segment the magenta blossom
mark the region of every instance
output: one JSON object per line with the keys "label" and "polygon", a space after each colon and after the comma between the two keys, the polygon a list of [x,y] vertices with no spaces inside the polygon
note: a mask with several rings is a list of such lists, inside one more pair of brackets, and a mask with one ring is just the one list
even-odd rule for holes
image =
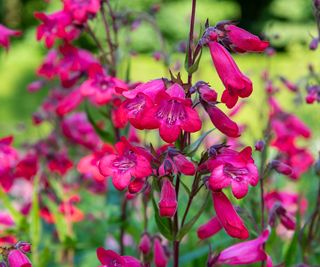
{"label": "magenta blossom", "polygon": [[221,101],[226,104],[228,108],[232,108],[237,102],[239,97],[244,98],[250,96],[252,92],[252,82],[244,75],[241,72],[232,58],[228,51],[221,45],[217,42],[212,41],[208,43],[210,50],[211,55],[214,65],[219,76],[225,87],[225,91],[223,93]]}
{"label": "magenta blossom", "polygon": [[226,187],[231,186],[233,195],[239,199],[244,197],[247,193],[249,184],[252,186],[256,186],[259,180],[257,167],[255,165],[251,155],[253,150],[249,147],[245,147],[242,151],[238,152],[230,149],[223,149],[220,154],[217,155],[216,158],[209,160],[207,164],[209,169],[211,170],[211,174],[209,180],[209,188],[214,191],[218,191]]}
{"label": "magenta blossom", "polygon": [[100,9],[100,0],[63,0],[64,6],[64,10],[70,13],[75,21],[78,23],[83,23],[96,14]]}
{"label": "magenta blossom", "polygon": [[242,220],[235,210],[228,198],[227,198],[223,192],[213,192],[212,194],[213,202],[217,217],[220,223],[227,233],[229,235],[232,237],[242,239],[246,239],[249,237],[249,233]]}
{"label": "magenta blossom", "polygon": [[63,116],[69,113],[79,106],[83,99],[83,97],[81,94],[79,89],[76,89],[72,91],[61,100],[58,104],[56,108],[56,112],[59,116]]}
{"label": "magenta blossom", "polygon": [[127,90],[127,86],[124,82],[119,79],[114,77],[108,76],[104,73],[102,66],[98,64],[92,64],[89,69],[89,79],[84,82],[80,87],[80,90],[83,96],[88,96],[92,103],[99,105],[103,105],[109,102],[113,97],[116,93],[116,90]]}
{"label": "magenta blossom", "polygon": [[19,36],[23,33],[22,32],[13,30],[10,29],[1,24],[0,25],[0,46],[4,47],[7,51],[9,49],[10,45],[10,37],[13,36]]}
{"label": "magenta blossom", "polygon": [[45,43],[47,48],[51,48],[53,46],[56,39],[62,39],[69,42],[77,38],[80,33],[80,30],[76,28],[72,25],[72,18],[70,14],[63,11],[59,11],[51,14],[47,14],[40,12],[36,12],[35,15],[36,18],[42,21],[42,24],[37,27],[37,40],[45,39]]}
{"label": "magenta blossom", "polygon": [[142,148],[135,146],[131,145],[123,136],[120,141],[115,146],[116,152],[105,156],[100,160],[99,165],[99,169],[102,175],[107,177],[111,175],[114,186],[119,190],[124,190],[129,184],[132,177],[140,179],[143,179],[147,177],[152,174],[152,169],[150,163],[150,157],[148,153]]}
{"label": "magenta blossom", "polygon": [[262,261],[267,261],[267,267],[272,267],[272,261],[271,259],[264,250],[263,245],[269,237],[270,231],[271,230],[267,229],[257,238],[249,241],[243,242],[233,245],[226,249],[221,252],[220,254],[209,261],[209,266],[213,266],[213,264],[219,264],[236,265],[236,266],[240,265],[244,265],[251,264]]}
{"label": "magenta blossom", "polygon": [[131,256],[122,256],[111,250],[107,250],[101,247],[97,249],[96,253],[99,260],[102,265],[98,266],[101,267],[116,267],[114,266],[121,267],[142,267],[142,265],[139,260]]}
{"label": "magenta blossom", "polygon": [[144,233],[141,238],[139,245],[139,249],[142,253],[146,255],[147,253],[148,255],[151,250],[152,244],[150,237],[148,233]]}
{"label": "magenta blossom", "polygon": [[201,121],[197,112],[191,107],[191,103],[190,99],[185,99],[185,93],[182,87],[177,84],[175,84],[165,91],[160,91],[156,98],[156,102],[154,106],[145,113],[144,120],[144,127],[147,129],[154,129],[159,128],[159,132],[162,139],[167,142],[171,143],[177,140],[181,130],[188,132],[196,132],[200,130],[202,125]]}
{"label": "magenta blossom", "polygon": [[93,150],[101,145],[101,141],[99,137],[94,130],[93,126],[89,122],[87,118],[85,113],[75,113],[63,118],[61,125],[62,131],[65,136],[71,141],[77,144],[79,144],[89,149]]}
{"label": "magenta blossom", "polygon": [[214,235],[222,229],[224,229],[223,228],[218,218],[217,217],[213,217],[206,223],[200,226],[197,231],[198,238],[202,240],[206,239]]}
{"label": "magenta blossom", "polygon": [[8,263],[10,267],[32,267],[32,265],[30,261],[27,256],[24,255],[20,250],[16,249],[9,251],[8,259]]}

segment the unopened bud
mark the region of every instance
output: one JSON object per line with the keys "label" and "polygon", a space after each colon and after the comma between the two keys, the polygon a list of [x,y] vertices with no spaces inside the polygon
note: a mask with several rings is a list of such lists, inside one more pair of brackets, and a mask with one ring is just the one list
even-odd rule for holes
{"label": "unopened bud", "polygon": [[265,146],[265,142],[262,140],[258,140],[255,145],[255,150],[258,151],[262,152],[263,151]]}
{"label": "unopened bud", "polygon": [[319,39],[317,38],[313,38],[310,43],[309,45],[309,49],[313,51],[317,49],[319,43]]}
{"label": "unopened bud", "polygon": [[139,245],[139,249],[142,253],[146,255],[147,253],[148,255],[151,249],[151,241],[150,237],[148,233],[144,233],[141,238]]}
{"label": "unopened bud", "polygon": [[292,172],[292,168],[288,165],[278,160],[273,160],[271,163],[271,168],[278,172],[278,173],[286,175],[290,175]]}

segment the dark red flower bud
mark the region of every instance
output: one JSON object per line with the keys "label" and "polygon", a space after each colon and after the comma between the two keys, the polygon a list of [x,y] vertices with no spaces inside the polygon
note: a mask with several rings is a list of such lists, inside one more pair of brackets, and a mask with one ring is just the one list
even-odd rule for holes
{"label": "dark red flower bud", "polygon": [[130,182],[130,184],[128,186],[128,190],[130,194],[135,194],[141,191],[143,188],[145,184],[145,179],[139,179],[137,178]]}
{"label": "dark red flower bud", "polygon": [[173,217],[176,212],[177,208],[177,204],[176,193],[174,186],[172,184],[169,179],[165,178],[161,189],[161,194],[159,204],[158,202],[159,208],[160,216],[165,217]]}
{"label": "dark red flower bud", "polygon": [[148,254],[150,252],[152,244],[151,245],[151,240],[149,235],[148,233],[144,233],[141,238],[139,245],[139,250],[144,254]]}
{"label": "dark red flower bud", "polygon": [[278,160],[273,160],[271,163],[271,168],[277,171],[278,173],[286,175],[290,175],[292,172],[292,168],[288,165]]}
{"label": "dark red flower bud", "polygon": [[258,140],[255,145],[255,149],[258,151],[260,151],[260,152],[264,150],[265,144],[266,143],[262,140]]}

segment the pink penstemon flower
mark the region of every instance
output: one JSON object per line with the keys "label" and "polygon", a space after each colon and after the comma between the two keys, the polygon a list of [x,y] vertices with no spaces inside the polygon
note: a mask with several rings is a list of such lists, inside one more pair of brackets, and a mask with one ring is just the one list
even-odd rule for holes
{"label": "pink penstemon flower", "polygon": [[177,140],[182,129],[186,132],[196,132],[200,130],[202,125],[201,121],[198,114],[196,110],[192,109],[190,99],[185,99],[185,93],[182,87],[178,84],[174,84],[165,91],[161,91],[157,94],[155,105],[150,109],[146,113],[144,117],[144,128],[149,129],[154,129],[159,128],[159,132],[162,139],[167,142],[171,143]]}
{"label": "pink penstemon flower", "polygon": [[224,91],[222,96],[221,101],[226,104],[228,108],[232,108],[237,102],[239,97],[244,98],[250,96],[252,92],[252,82],[244,75],[241,72],[232,58],[228,51],[221,45],[217,41],[213,41],[208,43],[210,50],[211,55],[214,65],[219,76],[225,87],[225,91]]}
{"label": "pink penstemon flower", "polygon": [[116,152],[105,156],[100,160],[99,165],[99,169],[102,175],[107,177],[111,175],[113,184],[118,190],[122,190],[126,188],[129,184],[132,177],[140,179],[144,179],[152,174],[152,169],[150,163],[150,157],[148,153],[142,148],[131,145],[124,137],[115,146]]}
{"label": "pink penstemon flower", "polygon": [[252,151],[250,147],[245,147],[242,151],[238,152],[227,148],[223,149],[215,158],[211,159],[207,162],[208,167],[211,172],[208,182],[210,189],[216,191],[220,190],[226,187],[231,186],[233,195],[238,199],[242,198],[247,194],[249,185],[254,186],[258,185],[258,171],[255,165],[251,155]]}
{"label": "pink penstemon flower", "polygon": [[262,261],[267,261],[267,267],[272,267],[272,261],[271,259],[264,250],[263,245],[269,237],[270,231],[271,230],[267,229],[257,238],[249,241],[243,242],[233,245],[226,249],[222,251],[215,257],[209,260],[208,266],[215,266],[215,264],[219,264],[236,265],[234,266],[242,265],[251,264]]}

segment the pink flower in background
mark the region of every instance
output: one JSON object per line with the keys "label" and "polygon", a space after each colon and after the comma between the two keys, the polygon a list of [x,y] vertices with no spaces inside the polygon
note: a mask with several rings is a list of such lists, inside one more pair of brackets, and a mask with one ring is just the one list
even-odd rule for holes
{"label": "pink flower in background", "polygon": [[208,43],[210,50],[211,56],[215,67],[218,74],[225,87],[221,100],[228,108],[232,108],[237,102],[239,97],[244,98],[250,96],[252,92],[252,82],[244,75],[241,72],[234,61],[229,53],[223,46],[216,42],[210,42]]}
{"label": "pink flower in background", "polygon": [[28,153],[30,154],[25,155],[23,159],[20,160],[15,169],[15,176],[18,177],[23,177],[29,180],[34,176],[37,174],[39,166],[38,159],[37,155],[33,153]]}
{"label": "pink flower in background", "polygon": [[41,66],[38,68],[37,73],[40,76],[50,80],[51,79],[57,74],[58,55],[58,51],[54,49],[51,49],[47,54]]}
{"label": "pink flower in background", "polygon": [[147,129],[154,129],[159,128],[159,132],[162,139],[167,142],[171,143],[177,140],[181,130],[188,132],[196,132],[200,130],[202,125],[201,121],[197,112],[191,106],[192,104],[190,100],[185,98],[185,93],[182,87],[178,84],[174,84],[168,89],[165,92],[161,91],[157,96],[155,105],[145,113],[144,118],[144,127]]}
{"label": "pink flower in background", "polygon": [[142,267],[142,264],[136,258],[129,256],[122,256],[111,250],[107,250],[101,247],[97,249],[96,253],[99,260],[102,265],[98,267],[115,267],[113,266],[122,267]]}
{"label": "pink flower in background", "polygon": [[94,150],[101,145],[101,140],[88,120],[85,113],[75,113],[63,118],[61,125],[62,131],[65,136],[71,141],[77,144],[79,144],[89,149]]}
{"label": "pink flower in background", "polygon": [[98,165],[99,162],[102,157],[109,153],[114,153],[114,150],[112,146],[107,144],[104,144],[100,150],[93,152],[93,153],[81,158],[77,166],[77,168],[78,172],[84,175],[89,176],[96,180],[97,181],[104,181],[105,177],[101,174],[99,170]]}
{"label": "pink flower in background", "polygon": [[30,261],[26,255],[19,250],[18,249],[14,249],[10,251],[8,255],[8,261],[9,267],[32,267],[32,265]]}
{"label": "pink flower in background", "polygon": [[155,267],[166,267],[168,263],[168,256],[167,256],[163,246],[162,246],[161,242],[159,238],[155,238],[154,243],[154,252],[153,250],[154,261]]}
{"label": "pink flower in background", "polygon": [[0,25],[0,46],[4,47],[7,51],[9,49],[10,45],[10,37],[15,36],[19,36],[23,33],[20,31],[12,30],[8,28],[1,24]]}
{"label": "pink flower in background", "polygon": [[28,92],[32,93],[37,92],[42,89],[44,85],[44,81],[42,80],[37,80],[33,82],[27,85],[29,86],[27,88]]}
{"label": "pink flower in background", "polygon": [[269,42],[260,40],[259,37],[258,37],[243,29],[231,24],[228,24],[224,26],[224,27],[228,41],[232,44],[228,45],[235,51],[239,53],[250,52],[262,52],[269,46]]}
{"label": "pink flower in background", "polygon": [[111,175],[113,184],[118,190],[122,190],[126,188],[129,184],[132,177],[140,179],[143,179],[147,177],[152,174],[152,169],[150,163],[150,157],[148,153],[142,148],[135,146],[131,145],[123,136],[120,141],[115,146],[116,152],[105,156],[100,160],[99,165],[99,169],[102,175],[107,177]]}
{"label": "pink flower in background", "polygon": [[13,141],[13,137],[12,136],[8,136],[0,139],[0,183],[4,190],[7,191],[10,189],[13,183],[14,179],[14,169],[17,163],[18,163],[19,157],[18,152],[11,146]]}
{"label": "pink flower in background", "polygon": [[53,46],[56,39],[62,39],[69,42],[73,40],[79,36],[80,30],[76,28],[72,25],[72,18],[70,14],[66,12],[62,11],[58,11],[51,14],[46,14],[42,12],[36,12],[34,16],[43,22],[37,28],[37,40],[39,41],[44,38],[47,49]]}
{"label": "pink flower in background", "polygon": [[59,116],[63,116],[69,113],[78,107],[83,100],[83,97],[79,89],[75,89],[65,96],[58,104],[56,108],[56,112]]}
{"label": "pink flower in background", "polygon": [[82,83],[79,89],[83,96],[88,96],[92,103],[99,105],[103,105],[109,102],[113,97],[113,96],[117,94],[117,89],[127,90],[127,86],[126,83],[117,78],[109,76],[105,74],[101,65],[97,64],[92,64],[89,69],[89,79]]}
{"label": "pink flower in background", "polygon": [[263,245],[269,237],[270,231],[271,230],[267,229],[257,238],[249,241],[243,242],[233,245],[226,249],[222,251],[219,255],[215,257],[209,262],[209,266],[212,266],[214,264],[239,265],[244,265],[251,264],[262,261],[267,261],[267,267],[272,267],[272,261],[271,259],[264,250]]}
{"label": "pink flower in background", "polygon": [[209,180],[209,188],[214,191],[219,191],[226,187],[231,186],[233,195],[238,199],[242,198],[247,194],[249,185],[253,186],[257,185],[259,180],[257,167],[255,165],[251,155],[253,150],[249,147],[245,147],[242,151],[238,152],[234,150],[228,149],[223,149],[220,154],[218,154],[216,158],[209,160],[207,164],[211,172]]}
{"label": "pink flower in background", "polygon": [[158,202],[160,216],[165,217],[173,217],[176,212],[178,204],[175,189],[170,180],[164,177],[161,189],[160,199],[159,204]]}
{"label": "pink flower in background", "polygon": [[227,233],[229,235],[232,237],[242,239],[246,239],[249,237],[249,233],[242,220],[235,210],[231,203],[228,199],[223,192],[212,192],[212,194],[213,202],[217,217],[218,218],[220,223]]}
{"label": "pink flower in background", "polygon": [[50,158],[49,159],[48,162],[48,167],[50,171],[55,172],[61,175],[63,175],[67,173],[73,166],[73,162],[70,160],[66,154],[67,153],[59,152],[58,152],[48,157]]}
{"label": "pink flower in background", "polygon": [[100,0],[63,0],[64,6],[64,10],[70,13],[75,21],[78,23],[84,23],[89,19],[95,15],[100,9]]}
{"label": "pink flower in background", "polygon": [[197,234],[199,239],[203,240],[208,238],[214,235],[222,229],[224,229],[223,228],[218,218],[217,217],[213,217],[206,223],[200,226],[197,230]]}

